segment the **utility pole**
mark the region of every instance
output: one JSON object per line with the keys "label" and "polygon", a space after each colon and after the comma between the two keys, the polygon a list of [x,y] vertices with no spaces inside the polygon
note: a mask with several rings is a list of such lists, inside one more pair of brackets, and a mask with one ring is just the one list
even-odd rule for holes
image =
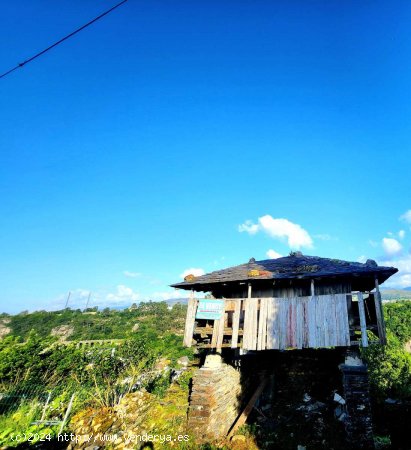
{"label": "utility pole", "polygon": [[86,304],[85,310],[87,310],[89,303],[91,295],[91,291],[90,291],[87,299]]}
{"label": "utility pole", "polygon": [[65,306],[66,307],[63,309],[67,309],[69,300],[71,295],[71,291],[69,291]]}

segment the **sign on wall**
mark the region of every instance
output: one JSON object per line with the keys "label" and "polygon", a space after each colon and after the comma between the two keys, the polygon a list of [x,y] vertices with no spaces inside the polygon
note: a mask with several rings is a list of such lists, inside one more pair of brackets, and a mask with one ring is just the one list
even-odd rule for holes
{"label": "sign on wall", "polygon": [[220,319],[223,315],[224,311],[224,300],[206,299],[199,299],[199,302],[196,315],[196,319],[201,319],[216,320]]}

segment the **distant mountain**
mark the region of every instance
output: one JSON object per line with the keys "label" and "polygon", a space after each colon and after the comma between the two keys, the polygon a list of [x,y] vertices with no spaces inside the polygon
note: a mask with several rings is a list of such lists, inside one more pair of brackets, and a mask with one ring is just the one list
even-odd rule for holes
{"label": "distant mountain", "polygon": [[403,289],[403,290],[410,291],[411,291],[411,286],[404,288]]}
{"label": "distant mountain", "polygon": [[178,303],[185,304],[188,302],[188,298],[179,298],[175,299],[168,299],[164,301],[170,306],[174,306],[173,305]]}
{"label": "distant mountain", "polygon": [[411,301],[411,286],[410,288],[402,289],[391,289],[381,288],[381,294],[382,300],[387,300],[406,299],[410,299]]}
{"label": "distant mountain", "polygon": [[[101,311],[105,308],[107,307],[111,310],[121,311],[127,309],[129,309],[132,305],[133,304],[128,304],[126,305],[110,305],[98,306],[98,310]],[[188,298],[178,298],[174,299],[169,299],[161,300],[162,302],[166,302],[169,306],[172,306],[178,303],[185,304],[187,304],[188,300]],[[141,302],[135,302],[136,307],[137,306],[143,302],[149,302],[151,301],[156,303],[161,302],[159,301],[145,300]]]}

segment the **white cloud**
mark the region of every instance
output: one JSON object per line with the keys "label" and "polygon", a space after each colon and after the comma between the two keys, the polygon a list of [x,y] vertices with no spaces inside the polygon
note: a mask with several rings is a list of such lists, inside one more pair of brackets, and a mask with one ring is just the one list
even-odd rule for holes
{"label": "white cloud", "polygon": [[399,272],[388,279],[384,284],[385,287],[403,288],[411,286],[411,255],[407,255],[397,260],[392,260],[378,261],[378,264],[384,266],[392,266],[398,268]]}
{"label": "white cloud", "polygon": [[411,274],[405,274],[397,273],[391,277],[384,283],[384,287],[388,288],[401,289],[406,288],[411,286]]}
{"label": "white cloud", "polygon": [[82,288],[71,291],[71,296],[82,299],[87,298],[89,297],[90,291],[85,289],[80,289]]}
{"label": "white cloud", "polygon": [[298,249],[302,247],[312,248],[313,244],[312,239],[306,230],[302,228],[299,224],[296,224],[286,219],[280,218],[274,218],[270,215],[266,215],[258,218],[258,224],[254,224],[252,221],[248,220],[243,224],[238,226],[238,230],[241,232],[247,232],[250,234],[255,234],[259,231],[262,231],[274,238],[286,239],[290,247]]}
{"label": "white cloud", "polygon": [[405,232],[404,230],[400,230],[398,233],[399,238],[402,239],[405,237]]}
{"label": "white cloud", "polygon": [[124,303],[132,301],[133,302],[137,301],[140,297],[138,293],[134,292],[133,289],[124,285],[118,285],[115,293],[110,293],[106,295],[106,300],[117,303]]}
{"label": "white cloud", "polygon": [[124,275],[129,278],[137,278],[142,276],[142,273],[136,272],[134,272],[128,271],[127,270],[123,272]]}
{"label": "white cloud", "polygon": [[382,246],[387,256],[392,256],[396,255],[400,253],[402,249],[402,246],[396,239],[392,238],[383,238],[382,241]]}
{"label": "white cloud", "polygon": [[185,270],[180,274],[180,278],[184,279],[187,275],[189,275],[200,276],[205,274],[205,271],[201,268],[189,268]]}
{"label": "white cloud", "polygon": [[276,259],[281,257],[284,256],[280,254],[272,249],[269,249],[266,254],[270,259]]}
{"label": "white cloud", "polygon": [[395,279],[394,277],[394,282],[395,280],[397,281],[395,286],[398,287],[402,288],[406,288],[411,286],[411,274],[398,274],[397,278]]}
{"label": "white cloud", "polygon": [[367,261],[367,257],[363,255],[359,256],[361,257],[358,257],[357,261],[361,263],[365,263]]}
{"label": "white cloud", "polygon": [[149,295],[147,298],[153,300],[167,300],[172,299],[187,298],[188,296],[188,292],[184,290],[171,290],[169,291],[165,291],[155,292]]}
{"label": "white cloud", "polygon": [[407,211],[402,215],[400,216],[400,220],[402,220],[410,224],[411,224],[411,209]]}
{"label": "white cloud", "polygon": [[400,273],[405,274],[409,273],[410,275],[411,273],[411,255],[408,255],[404,257],[396,260],[387,260],[379,262],[380,265],[387,266],[392,266],[398,268]]}
{"label": "white cloud", "polygon": [[369,240],[368,242],[370,246],[374,247],[375,248],[379,246],[379,243],[373,240]]}
{"label": "white cloud", "polygon": [[256,234],[260,229],[260,227],[258,224],[254,224],[251,220],[246,220],[245,223],[238,226],[238,231],[241,232],[246,232],[252,235]]}
{"label": "white cloud", "polygon": [[306,230],[305,230],[299,225],[291,222],[286,219],[276,219],[269,215],[264,216],[259,218],[259,223],[262,229],[269,235],[276,238],[284,238],[288,240],[288,245],[292,248],[297,248],[306,247],[310,248],[314,245],[312,239]]}

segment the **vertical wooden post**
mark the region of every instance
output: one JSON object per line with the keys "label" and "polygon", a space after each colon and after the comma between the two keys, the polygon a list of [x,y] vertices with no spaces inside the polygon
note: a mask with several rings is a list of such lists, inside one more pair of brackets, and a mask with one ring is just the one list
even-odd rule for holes
{"label": "vertical wooden post", "polygon": [[250,321],[248,325],[250,328],[250,332],[249,337],[250,335],[249,350],[257,350],[257,344],[258,322],[258,308],[259,300],[252,297],[252,286],[250,282],[248,285],[248,300],[250,303]]}
{"label": "vertical wooden post", "polygon": [[252,339],[251,350],[257,350],[257,343],[258,323],[258,309],[259,299],[255,298],[251,298],[250,300],[252,305],[252,335],[251,333]]}
{"label": "vertical wooden post", "polygon": [[366,325],[366,319],[365,314],[364,301],[362,292],[358,292],[357,297],[358,295],[358,299],[359,313],[361,330],[362,344],[363,347],[368,347],[368,341]]}
{"label": "vertical wooden post", "polygon": [[380,341],[381,344],[385,345],[387,341],[386,340],[386,336],[385,323],[384,319],[382,306],[381,295],[379,288],[378,278],[376,276],[375,279],[375,287],[376,291],[374,296],[374,300],[376,312],[377,323],[378,333]]}
{"label": "vertical wooden post", "polygon": [[258,350],[266,350],[266,338],[267,332],[266,334],[267,326],[267,312],[268,298],[260,298],[260,309],[258,325],[257,349]]}
{"label": "vertical wooden post", "polygon": [[186,318],[184,338],[183,345],[187,347],[191,347],[192,343],[193,336],[194,330],[195,318],[197,306],[197,301],[194,297],[194,293],[192,290],[188,302],[187,314]]}
{"label": "vertical wooden post", "polygon": [[311,296],[314,296],[315,294],[315,288],[314,279],[311,279]]}
{"label": "vertical wooden post", "polygon": [[72,395],[67,409],[63,420],[61,423],[60,429],[58,434],[60,435],[62,432],[66,423],[68,418],[71,411],[72,406],[75,395],[74,392]]}
{"label": "vertical wooden post", "polygon": [[218,319],[215,319],[213,325],[213,329],[211,341],[210,346],[211,344],[211,348],[216,348],[217,344],[218,334],[219,336],[220,322],[222,320]]}
{"label": "vertical wooden post", "polygon": [[232,335],[231,348],[237,348],[238,344],[238,338],[239,326],[241,310],[241,306],[242,300],[238,299],[235,304],[235,308],[233,316]]}
{"label": "vertical wooden post", "polygon": [[248,350],[252,349],[253,335],[252,337],[253,323],[253,305],[251,299],[252,291],[252,287],[250,282],[248,285],[248,293],[247,298],[244,302],[244,314],[243,337],[243,349]]}
{"label": "vertical wooden post", "polygon": [[48,396],[43,409],[42,415],[40,420],[41,422],[44,421],[46,413],[47,408],[51,397],[51,390],[48,394]]}
{"label": "vertical wooden post", "polygon": [[223,344],[224,330],[224,311],[223,314],[222,318],[218,321],[216,320],[214,326],[216,329],[217,327],[217,334],[216,347],[218,352],[221,352],[222,344]]}

